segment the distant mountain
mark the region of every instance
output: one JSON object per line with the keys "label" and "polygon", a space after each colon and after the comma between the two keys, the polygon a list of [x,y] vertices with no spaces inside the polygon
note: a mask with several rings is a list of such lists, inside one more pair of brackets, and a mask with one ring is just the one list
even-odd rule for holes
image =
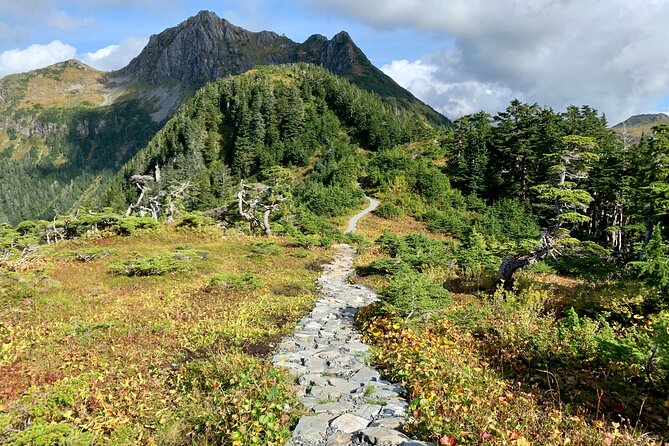
{"label": "distant mountain", "polygon": [[100,72],[80,62],[72,60],[34,71],[0,78],[0,220],[14,223],[27,218],[50,218],[55,211],[66,212],[82,196],[92,195],[100,184],[105,184],[140,148],[144,147],[167,119],[202,86],[223,76],[241,74],[258,65],[272,65],[295,62],[306,62],[320,65],[366,90],[379,94],[390,109],[410,110],[432,125],[449,125],[450,121],[420,101],[373,65],[345,31],[329,39],[316,34],[301,44],[270,31],[252,32],[236,26],[210,12],[204,11],[178,25],[152,37],[144,50],[123,69],[109,73]]}
{"label": "distant mountain", "polygon": [[0,222],[16,223],[24,219],[51,218],[56,212],[63,213],[68,212],[76,199],[110,179],[120,166],[145,145],[161,126],[152,119],[154,104],[126,94],[123,100],[118,100],[119,90],[109,87],[104,81],[105,74],[77,61],[72,60],[26,73],[10,75],[0,79]]}
{"label": "distant mountain", "polygon": [[626,132],[628,136],[634,141],[638,141],[644,133],[648,137],[652,134],[652,127],[661,124],[669,124],[669,116],[663,113],[656,114],[646,114],[634,115],[622,122],[617,124],[611,128],[616,134],[622,135]]}

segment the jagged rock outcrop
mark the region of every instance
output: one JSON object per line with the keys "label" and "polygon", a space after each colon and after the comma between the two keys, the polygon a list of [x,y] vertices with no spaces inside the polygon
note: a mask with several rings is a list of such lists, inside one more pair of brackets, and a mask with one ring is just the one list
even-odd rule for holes
{"label": "jagged rock outcrop", "polygon": [[174,27],[152,36],[145,49],[124,68],[111,76],[151,83],[161,82],[165,78],[175,79],[192,86],[198,87],[223,76],[240,74],[260,64],[280,64],[290,62],[296,50],[296,44],[289,39],[272,32],[264,31],[256,33],[238,27],[210,12],[204,11]]}

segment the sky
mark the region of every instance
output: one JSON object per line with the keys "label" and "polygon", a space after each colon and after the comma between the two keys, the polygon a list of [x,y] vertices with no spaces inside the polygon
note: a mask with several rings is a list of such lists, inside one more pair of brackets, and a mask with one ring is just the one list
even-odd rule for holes
{"label": "sky", "polygon": [[512,99],[549,106],[560,112],[570,105],[587,104],[606,114],[610,123],[614,124],[634,114],[669,112],[669,0],[284,0],[0,0],[0,76],[42,67],[74,57],[102,71],[122,68],[141,51],[150,36],[177,24],[201,10],[210,10],[233,23],[253,31],[272,30],[299,42],[316,33],[330,37],[342,30],[346,30],[374,64],[419,98],[452,119],[482,110],[492,114],[505,109]]}

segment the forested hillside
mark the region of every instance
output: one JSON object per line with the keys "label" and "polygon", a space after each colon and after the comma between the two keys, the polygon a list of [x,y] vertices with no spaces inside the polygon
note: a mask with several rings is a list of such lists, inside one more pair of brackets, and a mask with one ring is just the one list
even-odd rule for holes
{"label": "forested hillside", "polygon": [[109,179],[135,152],[146,144],[160,127],[151,118],[151,107],[137,99],[105,105],[105,90],[100,78],[104,74],[76,61],[69,61],[29,73],[6,76],[0,82],[0,125],[0,221],[15,224],[24,219],[51,218],[56,214],[68,212],[75,200]]}
{"label": "forested hillside", "polygon": [[0,221],[14,224],[29,218],[50,218],[69,211],[81,198],[89,198],[108,182],[118,169],[151,139],[173,113],[201,87],[221,77],[241,74],[259,65],[305,62],[319,65],[347,79],[364,90],[379,94],[389,108],[420,114],[434,125],[449,125],[450,121],[417,99],[372,64],[347,33],[341,32],[330,39],[320,35],[313,35],[302,44],[270,31],[253,32],[234,25],[211,12],[203,11],[189,19],[152,37],[144,50],[125,67],[115,72],[101,72],[73,59],[26,73],[10,75],[0,80]]}
{"label": "forested hillside", "polygon": [[192,210],[204,210],[224,205],[241,180],[265,180],[269,169],[276,166],[291,167],[299,182],[295,195],[312,210],[322,215],[337,215],[355,205],[361,194],[355,183],[364,169],[363,152],[387,149],[435,131],[421,114],[390,108],[375,95],[365,92],[319,67],[302,64],[280,67],[260,67],[240,76],[222,79],[206,86],[168,122],[144,150],[140,151],[121,171],[99,203],[123,209],[136,201],[139,192],[132,180],[133,176],[160,173],[153,186],[155,193],[188,183],[186,206]]}

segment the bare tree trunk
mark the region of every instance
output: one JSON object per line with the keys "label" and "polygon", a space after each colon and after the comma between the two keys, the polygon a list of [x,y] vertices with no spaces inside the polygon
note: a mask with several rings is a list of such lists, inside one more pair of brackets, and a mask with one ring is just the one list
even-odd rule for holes
{"label": "bare tree trunk", "polygon": [[498,270],[498,274],[504,285],[504,289],[508,291],[512,291],[515,280],[514,273],[520,269],[533,264],[557,253],[560,254],[557,247],[558,243],[569,235],[568,231],[562,230],[559,222],[543,232],[537,245],[527,254],[507,257],[500,266]]}
{"label": "bare tree trunk", "polygon": [[271,230],[269,221],[269,217],[272,210],[271,208],[267,208],[263,213],[263,221],[264,231],[267,236],[271,236]]}
{"label": "bare tree trunk", "polygon": [[140,207],[140,203],[141,203],[148,188],[146,188],[139,184],[137,184],[138,189],[140,190],[140,194],[138,198],[136,203],[132,204],[130,204],[124,215],[125,217],[129,217],[134,209]]}
{"label": "bare tree trunk", "polygon": [[505,259],[499,268],[498,274],[503,282],[504,289],[507,291],[512,291],[515,282],[514,273],[518,270],[537,262],[538,258],[532,254],[520,256],[510,256]]}

